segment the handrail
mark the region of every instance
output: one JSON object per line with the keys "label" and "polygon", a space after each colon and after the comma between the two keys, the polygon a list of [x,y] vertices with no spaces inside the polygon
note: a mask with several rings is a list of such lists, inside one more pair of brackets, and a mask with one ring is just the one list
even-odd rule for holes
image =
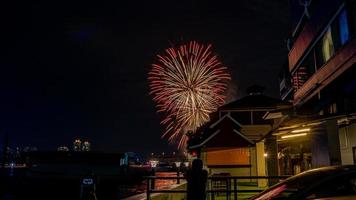
{"label": "handrail", "polygon": [[[291,177],[287,175],[282,175],[280,176],[209,176],[208,179],[227,179],[225,178],[232,179],[285,179]],[[145,176],[146,179],[171,179],[169,180],[178,179],[186,179],[186,177],[182,176],[167,176],[163,177],[155,176]]]}
{"label": "handrail", "polygon": [[[275,179],[285,179],[290,177],[291,176],[287,176],[283,175],[284,176],[209,176],[208,178],[208,182],[210,179],[210,182],[215,181],[225,180],[226,182],[226,188],[224,189],[210,189],[206,190],[207,193],[212,195],[212,199],[214,200],[214,195],[217,193],[226,193],[226,199],[230,199],[230,195],[234,193],[234,199],[236,200],[237,198],[237,194],[240,193],[257,193],[263,191],[262,189],[253,189],[239,190],[237,184],[237,180],[240,179],[268,179],[266,180]],[[187,190],[173,190],[159,189],[155,189],[155,180],[177,180],[177,183],[179,183],[179,180],[186,179],[186,177],[182,176],[159,177],[157,176],[148,176],[144,178],[147,180],[147,200],[149,200],[152,193],[187,193]],[[233,184],[231,184],[231,181],[233,181]],[[233,186],[233,188],[229,187]]]}

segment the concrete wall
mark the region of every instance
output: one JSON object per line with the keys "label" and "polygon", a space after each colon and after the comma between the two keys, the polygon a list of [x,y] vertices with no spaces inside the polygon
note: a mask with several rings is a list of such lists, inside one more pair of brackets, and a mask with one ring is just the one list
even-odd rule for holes
{"label": "concrete wall", "polygon": [[[224,168],[218,167],[220,168],[213,167],[209,167],[207,168],[209,173],[209,175],[221,173],[230,173],[231,176],[257,176],[257,168],[256,151],[256,147],[251,147],[250,150],[250,161],[251,167],[247,167],[231,168]],[[202,160],[206,159],[206,153],[202,153],[201,156]],[[245,181],[250,182],[250,180],[240,180],[238,181],[247,182]],[[252,180],[252,182],[256,182],[258,180]]]}
{"label": "concrete wall", "polygon": [[208,167],[207,164],[207,154],[204,148],[201,152],[200,154],[200,158],[203,162],[204,166],[204,168],[208,170],[209,174],[210,175],[218,173],[230,173],[232,177],[233,176],[248,176],[252,175],[253,176],[257,176],[257,169],[256,162],[257,164],[256,157],[256,149],[255,147],[251,147],[250,150],[250,159],[251,168],[249,167],[230,168],[218,167]]}
{"label": "concrete wall", "polygon": [[352,148],[355,147],[356,147],[356,123],[353,124],[339,129],[340,150],[341,154],[341,160],[343,165],[351,164],[355,164],[353,158],[353,152]]}

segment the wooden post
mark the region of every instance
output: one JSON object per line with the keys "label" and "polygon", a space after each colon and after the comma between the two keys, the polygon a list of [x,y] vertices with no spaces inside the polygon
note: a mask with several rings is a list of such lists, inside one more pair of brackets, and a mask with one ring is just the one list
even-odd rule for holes
{"label": "wooden post", "polygon": [[237,181],[235,177],[234,180],[234,200],[237,200]]}
{"label": "wooden post", "polygon": [[231,179],[227,178],[226,179],[226,199],[229,200],[230,198],[230,189],[231,189],[230,185],[230,181],[229,180]]}

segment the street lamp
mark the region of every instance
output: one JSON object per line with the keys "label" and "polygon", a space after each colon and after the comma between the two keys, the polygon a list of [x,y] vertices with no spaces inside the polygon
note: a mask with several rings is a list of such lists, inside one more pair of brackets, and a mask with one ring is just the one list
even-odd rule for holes
{"label": "street lamp", "polygon": [[[155,160],[150,160],[149,162],[151,166],[152,170],[152,176],[155,176],[155,170],[158,165],[159,161]],[[153,178],[152,181],[151,185],[151,189],[154,189],[155,187],[155,178]],[[149,178],[148,181],[150,181]],[[149,184],[149,183],[150,182],[146,183]]]}
{"label": "street lamp", "polygon": [[174,161],[177,171],[177,178],[178,176],[177,180],[177,184],[181,183],[180,182],[179,175],[180,177],[180,168],[181,162],[177,161],[175,163]]}

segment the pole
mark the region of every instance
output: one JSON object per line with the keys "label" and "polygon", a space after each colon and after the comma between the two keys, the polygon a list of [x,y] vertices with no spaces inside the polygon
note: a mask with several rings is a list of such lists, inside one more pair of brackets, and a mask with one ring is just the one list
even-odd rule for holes
{"label": "pole", "polygon": [[237,200],[237,181],[235,177],[234,180],[234,200]]}
{"label": "pole", "polygon": [[147,179],[147,189],[146,193],[147,195],[146,199],[149,200],[150,200],[150,180],[152,179],[148,178]]}
{"label": "pole", "polygon": [[226,198],[227,200],[231,199],[229,198],[230,196],[230,189],[229,182],[229,178],[226,178]]}
{"label": "pole", "polygon": [[153,169],[153,177],[151,181],[151,190],[154,190],[155,188],[155,175],[156,177],[155,167],[153,167],[152,171]]}
{"label": "pole", "polygon": [[177,184],[180,184],[180,178],[179,180],[180,174],[180,167],[177,167]]}

